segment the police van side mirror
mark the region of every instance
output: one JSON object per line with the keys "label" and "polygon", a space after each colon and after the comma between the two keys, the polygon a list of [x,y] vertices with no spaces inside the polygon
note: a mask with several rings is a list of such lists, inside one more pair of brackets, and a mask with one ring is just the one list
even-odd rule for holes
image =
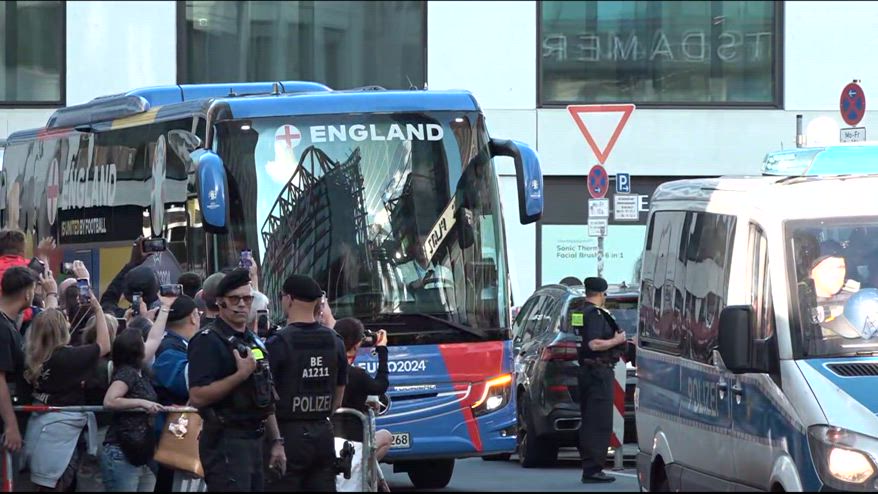
{"label": "police van side mirror", "polygon": [[754,317],[751,306],[729,306],[722,310],[720,317],[718,341],[719,351],[726,368],[733,373],[743,373],[751,371],[751,364],[752,332]]}
{"label": "police van side mirror", "polygon": [[535,151],[525,144],[517,141],[510,140],[490,139],[489,146],[492,157],[504,156],[513,158],[517,180],[519,212],[521,224],[528,224],[539,220],[542,216],[544,199],[543,190],[543,179],[539,159]]}
{"label": "police van side mirror", "polygon": [[191,154],[195,169],[197,195],[201,212],[203,228],[207,233],[222,234],[227,233],[229,221],[228,194],[228,186],[226,172],[221,158],[215,153],[209,150],[199,149]]}

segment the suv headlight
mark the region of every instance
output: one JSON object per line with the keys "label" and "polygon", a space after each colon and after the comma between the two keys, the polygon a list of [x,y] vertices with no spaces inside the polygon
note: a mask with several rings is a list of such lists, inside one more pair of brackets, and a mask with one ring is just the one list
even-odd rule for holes
{"label": "suv headlight", "polygon": [[497,410],[509,403],[513,379],[511,374],[505,374],[486,382],[482,396],[475,402],[471,406],[474,416],[477,417]]}
{"label": "suv headlight", "polygon": [[844,490],[871,491],[877,489],[875,456],[878,452],[878,439],[840,428],[823,425],[809,427],[809,443],[814,461],[821,479],[828,486]]}

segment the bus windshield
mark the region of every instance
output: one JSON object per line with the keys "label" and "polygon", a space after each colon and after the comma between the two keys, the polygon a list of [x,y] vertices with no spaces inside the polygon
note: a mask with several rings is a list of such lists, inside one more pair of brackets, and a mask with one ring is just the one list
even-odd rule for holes
{"label": "bus windshield", "polygon": [[283,280],[291,273],[309,274],[320,283],[337,318],[351,316],[400,334],[410,331],[414,342],[486,339],[508,327],[508,295],[500,204],[496,178],[489,155],[483,117],[477,112],[431,112],[270,117],[220,122],[217,127],[218,151],[229,171],[231,205],[231,234],[221,239],[220,254],[226,264],[234,263],[241,249],[249,249],[260,266],[261,286],[279,308]]}
{"label": "bus windshield", "polygon": [[862,218],[823,219],[788,222],[786,227],[790,257],[795,269],[791,270],[790,280],[798,313],[791,318],[794,327],[800,327],[795,333],[796,355],[802,357],[826,357],[878,352],[878,217]]}

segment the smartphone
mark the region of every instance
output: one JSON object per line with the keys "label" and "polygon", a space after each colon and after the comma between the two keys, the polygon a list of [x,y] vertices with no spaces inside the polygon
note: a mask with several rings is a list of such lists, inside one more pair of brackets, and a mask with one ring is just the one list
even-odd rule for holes
{"label": "smartphone", "polygon": [[268,310],[258,310],[258,323],[257,327],[258,335],[262,336],[268,333],[269,329],[268,314]]}
{"label": "smartphone", "polygon": [[78,293],[78,299],[79,305],[84,306],[90,305],[91,301],[91,292],[89,284],[89,280],[85,279],[77,279]]}
{"label": "smartphone", "polygon": [[39,258],[33,257],[28,265],[29,268],[35,272],[40,275],[44,275],[46,267],[42,260],[38,259]]}
{"label": "smartphone", "polygon": [[132,313],[135,317],[140,315],[140,308],[142,297],[142,292],[136,292],[132,294]]}
{"label": "smartphone", "polygon": [[253,260],[252,255],[252,251],[246,249],[241,251],[239,259],[239,267],[249,270],[252,266]]}
{"label": "smartphone", "polygon": [[142,250],[144,253],[157,252],[162,252],[166,251],[166,239],[162,237],[158,238],[143,239],[142,243]]}
{"label": "smartphone", "polygon": [[182,295],[183,291],[183,286],[180,284],[165,284],[160,286],[160,295],[164,297],[178,297]]}

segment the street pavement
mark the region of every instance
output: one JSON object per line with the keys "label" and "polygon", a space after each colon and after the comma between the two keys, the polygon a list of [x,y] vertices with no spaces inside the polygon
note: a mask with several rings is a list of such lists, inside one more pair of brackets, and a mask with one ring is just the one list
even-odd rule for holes
{"label": "street pavement", "polygon": [[[457,492],[480,491],[507,492],[638,492],[639,488],[632,462],[626,461],[626,468],[618,473],[608,468],[605,472],[616,477],[617,481],[607,484],[581,484],[580,479],[581,473],[578,455],[575,449],[561,451],[557,465],[549,468],[524,469],[519,465],[515,456],[509,461],[485,461],[479,458],[457,460],[451,483],[444,489],[436,490],[431,492]],[[384,472],[392,491],[414,491],[406,473],[392,473],[392,465],[383,465]]]}

